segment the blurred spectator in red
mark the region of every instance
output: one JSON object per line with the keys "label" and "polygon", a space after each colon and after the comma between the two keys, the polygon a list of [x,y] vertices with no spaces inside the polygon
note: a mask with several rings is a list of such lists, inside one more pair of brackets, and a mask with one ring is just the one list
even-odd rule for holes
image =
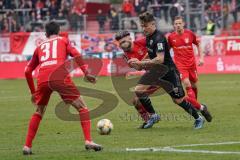
{"label": "blurred spectator in red", "polygon": [[220,16],[221,6],[219,1],[218,0],[214,0],[210,8],[210,10],[212,13],[210,17],[212,19],[216,19]]}
{"label": "blurred spectator in red", "polygon": [[82,30],[84,27],[84,17],[83,17],[85,13],[85,11],[86,11],[84,7],[81,6],[81,4],[79,5],[73,5],[69,19],[71,28],[73,31],[77,31],[78,29]]}
{"label": "blurred spectator in red", "polygon": [[37,21],[40,22],[42,21],[43,12],[42,9],[44,8],[44,4],[41,0],[37,0],[35,5],[36,13]]}
{"label": "blurred spectator in red", "polygon": [[124,0],[123,4],[122,5],[122,10],[124,14],[128,17],[132,16],[131,15],[132,10],[133,12],[133,4],[128,0]]}
{"label": "blurred spectator in red", "polygon": [[107,19],[106,20],[106,15],[103,14],[101,9],[99,9],[98,12],[98,14],[96,18],[98,22],[99,26],[99,33],[103,33],[105,29],[105,23]]}
{"label": "blurred spectator in red", "polygon": [[35,5],[35,7],[38,11],[38,8],[40,11],[43,7],[44,9],[44,3],[40,0],[38,0]]}

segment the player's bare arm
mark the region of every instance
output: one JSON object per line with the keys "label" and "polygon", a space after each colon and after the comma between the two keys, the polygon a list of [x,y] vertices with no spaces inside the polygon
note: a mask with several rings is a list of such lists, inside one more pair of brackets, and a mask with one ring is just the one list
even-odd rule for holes
{"label": "player's bare arm", "polygon": [[201,46],[200,48],[201,45],[199,41],[198,45],[196,45],[198,52],[200,57],[198,65],[201,66],[204,64],[204,53],[202,51]]}
{"label": "player's bare arm", "polygon": [[147,70],[154,66],[155,65],[162,64],[164,61],[164,53],[162,52],[158,52],[157,55],[158,56],[153,59],[146,59],[142,61],[137,60],[139,59],[134,59],[129,62],[133,67],[134,68],[138,70],[142,70],[143,69]]}
{"label": "player's bare arm", "polygon": [[68,49],[71,54],[71,56],[73,56],[75,61],[80,68],[83,72],[85,77],[83,78],[87,81],[91,83],[95,84],[97,80],[96,81],[96,77],[90,74],[87,68],[81,55],[74,47],[73,48],[69,42]]}

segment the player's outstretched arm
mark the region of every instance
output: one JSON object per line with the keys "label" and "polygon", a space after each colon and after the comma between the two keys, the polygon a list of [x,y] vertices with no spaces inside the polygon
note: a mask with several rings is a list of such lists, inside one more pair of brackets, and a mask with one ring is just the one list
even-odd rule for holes
{"label": "player's outstretched arm", "polygon": [[86,80],[91,83],[95,84],[96,82],[96,77],[90,74],[89,73],[87,69],[87,68],[86,64],[85,64],[83,59],[80,53],[73,47],[70,48],[70,53],[73,58],[74,56],[74,60],[79,67],[80,67],[83,72],[85,76],[85,80]]}
{"label": "player's outstretched arm", "polygon": [[200,57],[198,65],[201,66],[204,64],[204,53],[203,53],[200,45],[200,41],[197,46],[196,44],[198,52]]}
{"label": "player's outstretched arm", "polygon": [[27,81],[28,86],[32,95],[31,101],[34,103],[35,101],[34,95],[35,91],[35,87],[34,82],[32,75],[32,73],[38,65],[39,63],[37,54],[37,50],[36,49],[32,58],[25,68],[25,77]]}
{"label": "player's outstretched arm", "polygon": [[91,83],[95,84],[96,82],[96,77],[90,74],[87,69],[87,65],[85,64],[83,59],[81,55],[79,53],[78,55],[74,57],[74,59],[77,64],[81,69],[83,72],[85,76],[85,80],[86,80]]}

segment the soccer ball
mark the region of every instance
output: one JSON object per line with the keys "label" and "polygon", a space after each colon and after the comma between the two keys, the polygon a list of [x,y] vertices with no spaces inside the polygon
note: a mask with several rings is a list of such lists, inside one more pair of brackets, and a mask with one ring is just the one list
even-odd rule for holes
{"label": "soccer ball", "polygon": [[103,135],[107,135],[110,134],[113,129],[113,125],[109,119],[101,119],[103,120],[99,120],[97,124],[97,129],[99,134]]}

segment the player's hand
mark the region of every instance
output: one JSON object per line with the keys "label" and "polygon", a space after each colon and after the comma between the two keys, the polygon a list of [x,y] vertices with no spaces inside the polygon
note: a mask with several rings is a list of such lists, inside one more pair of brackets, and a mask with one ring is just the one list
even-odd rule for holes
{"label": "player's hand", "polygon": [[129,60],[128,63],[128,64],[130,67],[140,71],[141,69],[142,71],[141,61],[137,60],[139,59],[133,58]]}
{"label": "player's hand", "polygon": [[140,61],[136,58],[130,58],[132,59],[128,60],[128,62],[127,62],[129,66],[129,67],[133,68],[132,63],[138,61]]}
{"label": "player's hand", "polygon": [[203,66],[204,62],[203,58],[200,58],[199,61],[198,66]]}
{"label": "player's hand", "polygon": [[95,84],[96,82],[97,81],[95,76],[88,74],[86,74],[84,78],[85,80],[91,83]]}

